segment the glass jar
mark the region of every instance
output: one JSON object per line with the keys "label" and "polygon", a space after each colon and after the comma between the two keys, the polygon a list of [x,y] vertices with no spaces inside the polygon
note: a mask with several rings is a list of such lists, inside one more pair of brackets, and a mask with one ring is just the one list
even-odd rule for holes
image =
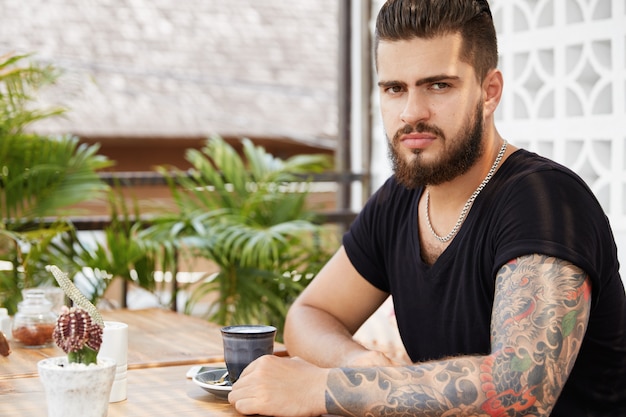
{"label": "glass jar", "polygon": [[20,342],[26,347],[46,347],[52,344],[53,338],[53,333],[57,317],[52,310],[52,303],[45,296],[45,292],[42,290],[31,289],[23,292],[24,300],[18,304],[18,310],[13,319],[12,333],[13,339]]}

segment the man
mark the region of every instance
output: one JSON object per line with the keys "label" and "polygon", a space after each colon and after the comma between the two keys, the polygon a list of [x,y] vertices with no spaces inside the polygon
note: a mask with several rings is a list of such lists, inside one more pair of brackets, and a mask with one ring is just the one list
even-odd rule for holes
{"label": "man", "polygon": [[[285,341],[292,359],[265,356],[252,363],[234,386],[229,399],[239,412],[284,416],[331,414],[358,416],[406,415],[417,416],[626,416],[626,297],[619,273],[616,249],[608,220],[591,192],[578,176],[558,164],[507,144],[494,127],[494,113],[502,95],[503,77],[497,67],[496,36],[488,3],[482,0],[390,0],[381,8],[376,25],[376,63],[383,121],[395,174],[374,194],[345,236],[342,247],[292,306],[286,322]],[[363,348],[351,336],[391,293],[400,332],[412,365],[397,364],[381,353]]]}

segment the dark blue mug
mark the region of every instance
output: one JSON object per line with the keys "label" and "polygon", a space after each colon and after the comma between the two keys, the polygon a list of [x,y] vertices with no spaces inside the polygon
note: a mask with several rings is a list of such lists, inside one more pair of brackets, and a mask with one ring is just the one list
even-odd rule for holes
{"label": "dark blue mug", "polygon": [[224,359],[227,367],[229,379],[232,384],[236,381],[245,367],[260,356],[273,353],[276,330],[275,326],[263,325],[234,325],[221,328],[224,348]]}

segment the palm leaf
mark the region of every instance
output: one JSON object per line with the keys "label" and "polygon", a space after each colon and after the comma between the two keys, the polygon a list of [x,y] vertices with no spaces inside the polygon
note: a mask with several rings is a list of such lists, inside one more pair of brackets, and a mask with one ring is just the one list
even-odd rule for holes
{"label": "palm leaf", "polygon": [[[323,170],[329,166],[328,157],[321,155],[298,156],[284,160],[275,157],[246,139],[242,140],[243,157],[221,138],[216,136],[209,139],[201,151],[190,150],[186,155],[193,168],[185,172],[176,169],[160,167],[159,171],[166,176],[180,213],[156,220],[154,225],[141,233],[141,238],[156,242],[167,236],[176,238],[178,248],[186,248],[198,256],[211,260],[219,267],[219,272],[195,289],[189,300],[188,308],[211,294],[218,295],[208,314],[210,319],[224,324],[254,320],[275,324],[281,330],[288,305],[304,287],[336,248],[332,245],[325,249],[318,243],[322,227],[312,222],[315,215],[305,207],[309,182],[303,175]],[[305,275],[308,279],[293,279]],[[294,181],[303,183],[294,187]]]}
{"label": "palm leaf", "polygon": [[31,55],[15,55],[9,54],[0,56],[0,83],[3,87],[0,91],[0,136],[7,134],[18,134],[28,125],[39,120],[64,113],[64,108],[40,109],[32,108],[27,105],[33,101],[35,92],[47,84],[54,83],[60,75],[59,71],[51,66],[44,66],[32,64],[22,65]]}
{"label": "palm leaf", "polygon": [[78,144],[78,139],[74,137],[50,138],[31,135],[16,135],[3,138],[0,154],[2,173],[0,180],[0,214],[4,219],[19,218],[23,221],[39,217],[59,215],[58,210],[88,199],[98,198],[108,187],[100,179],[96,171],[112,164],[105,157],[96,155],[99,145],[86,146]]}

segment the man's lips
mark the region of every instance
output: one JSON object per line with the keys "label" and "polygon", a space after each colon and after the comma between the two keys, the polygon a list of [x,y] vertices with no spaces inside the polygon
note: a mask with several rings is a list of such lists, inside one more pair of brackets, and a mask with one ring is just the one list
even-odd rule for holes
{"label": "man's lips", "polygon": [[436,138],[436,135],[428,133],[412,133],[408,134],[405,134],[400,137],[400,143],[404,146],[408,148],[415,149],[422,149],[429,146]]}

